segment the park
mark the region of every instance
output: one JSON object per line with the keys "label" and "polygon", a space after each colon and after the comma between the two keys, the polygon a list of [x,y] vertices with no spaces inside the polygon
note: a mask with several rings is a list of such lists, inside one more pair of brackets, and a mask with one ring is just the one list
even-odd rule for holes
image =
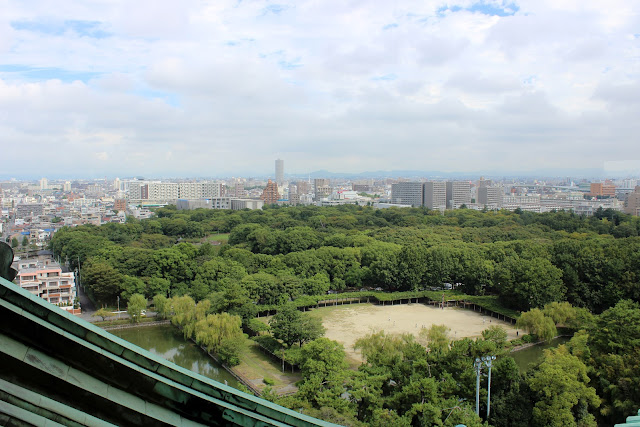
{"label": "park", "polygon": [[444,309],[430,305],[412,303],[408,304],[385,305],[365,304],[342,305],[317,309],[310,312],[311,316],[320,318],[326,330],[324,336],[340,343],[344,346],[352,366],[358,366],[362,361],[361,355],[353,347],[356,340],[374,332],[383,331],[388,334],[401,334],[408,333],[418,337],[420,330],[435,325],[445,325],[450,329],[449,338],[454,339],[481,337],[481,331],[492,325],[499,325],[505,329],[508,339],[515,339],[517,333],[515,327],[507,322],[466,309],[458,307],[445,307]]}
{"label": "park", "polygon": [[[603,337],[604,325],[617,325],[618,319],[632,319],[638,308],[626,299],[637,300],[638,237],[624,235],[624,227],[639,230],[637,220],[604,211],[590,218],[558,212],[541,215],[525,213],[456,211],[438,215],[426,210],[372,210],[364,207],[267,209],[257,212],[178,211],[170,206],[158,209],[154,219],[100,227],[85,226],[60,230],[51,241],[51,250],[77,268],[81,261],[83,285],[98,304],[116,308],[118,297],[128,303],[151,300],[161,318],[171,318],[178,330],[237,371],[277,403],[339,424],[408,422],[453,423],[453,416],[441,408],[461,406],[455,422],[476,425],[467,403],[475,389],[474,358],[496,354],[491,424],[506,425],[513,413],[521,408],[520,419],[544,423],[547,413],[587,422],[594,418],[615,422],[638,405],[632,394],[619,392],[635,375],[614,375],[604,364],[621,362],[634,373],[633,347],[622,332]],[[508,352],[515,346],[552,339],[558,326],[569,335],[579,332],[570,346],[544,352],[535,366],[525,375]],[[554,411],[541,411],[549,402],[547,389],[570,383],[578,399],[586,409],[576,415],[572,404]],[[267,315],[276,317],[287,310],[300,323],[282,321],[282,325],[318,324],[313,335],[287,337],[268,323]],[[445,325],[448,335],[435,346],[419,333],[433,325]],[[379,331],[387,335],[357,352],[353,343]],[[503,339],[478,338],[483,330],[497,325],[507,333]],[[455,289],[446,290],[445,309],[438,308],[446,283],[456,283]],[[596,377],[607,379],[615,388],[602,388]],[[594,388],[602,400],[600,407],[592,396]],[[425,392],[429,402],[415,404]],[[273,343],[266,349],[255,338]],[[318,362],[318,372],[306,361]],[[260,337],[245,338],[242,332]],[[511,325],[519,320],[519,331]],[[345,402],[344,392],[353,397]],[[164,298],[164,310],[157,305]]]}

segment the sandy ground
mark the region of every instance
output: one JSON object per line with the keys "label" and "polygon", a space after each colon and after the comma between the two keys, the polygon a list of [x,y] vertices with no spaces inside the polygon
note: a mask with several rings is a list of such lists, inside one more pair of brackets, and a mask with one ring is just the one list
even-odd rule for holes
{"label": "sandy ground", "polygon": [[381,306],[369,304],[354,304],[316,309],[313,314],[321,317],[323,325],[326,329],[325,337],[339,342],[343,344],[349,358],[354,362],[361,363],[361,355],[352,348],[356,340],[370,333],[382,330],[392,334],[411,333],[417,337],[422,327],[428,328],[433,324],[443,324],[450,327],[450,339],[481,336],[481,331],[493,325],[500,325],[507,331],[508,339],[516,338],[516,330],[510,323],[466,309],[454,307],[449,307],[442,309],[422,304],[410,304]]}

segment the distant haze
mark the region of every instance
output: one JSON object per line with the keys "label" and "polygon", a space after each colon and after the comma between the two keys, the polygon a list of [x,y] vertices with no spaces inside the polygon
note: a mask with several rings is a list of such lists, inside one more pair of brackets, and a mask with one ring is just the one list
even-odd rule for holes
{"label": "distant haze", "polygon": [[450,173],[473,171],[506,174],[531,171],[595,170],[607,174],[640,174],[640,32],[640,2],[624,0],[567,2],[546,0],[516,1],[298,1],[287,3],[230,0],[176,2],[149,0],[96,2],[7,0],[2,3],[0,18],[0,177],[207,176],[274,175],[274,159],[283,158],[285,175],[324,170],[339,173],[404,170]]}

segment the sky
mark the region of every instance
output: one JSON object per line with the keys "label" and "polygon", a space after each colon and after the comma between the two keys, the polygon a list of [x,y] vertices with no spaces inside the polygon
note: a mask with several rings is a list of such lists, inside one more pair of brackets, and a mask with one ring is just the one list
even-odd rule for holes
{"label": "sky", "polygon": [[316,171],[357,172],[381,170],[504,171],[586,168],[640,171],[640,2],[625,0],[543,0],[520,1],[298,0],[292,2],[232,0],[195,1],[141,0],[132,1],[0,0],[0,145],[3,161],[0,176],[97,177],[107,176],[194,177],[274,174],[274,160],[284,159],[285,174]]}

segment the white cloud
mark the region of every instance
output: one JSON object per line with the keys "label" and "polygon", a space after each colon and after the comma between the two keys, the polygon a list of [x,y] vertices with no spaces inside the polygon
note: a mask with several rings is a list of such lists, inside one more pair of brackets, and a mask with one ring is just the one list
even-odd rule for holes
{"label": "white cloud", "polygon": [[[14,156],[34,152],[34,176],[84,173],[157,176],[245,174],[271,171],[274,157],[284,157],[289,173],[319,169],[360,171],[380,169],[473,170],[560,167],[596,167],[633,149],[640,126],[637,121],[640,60],[637,32],[640,6],[621,0],[605,5],[600,1],[518,1],[513,17],[477,12],[472,1],[333,2],[310,0],[289,4],[260,1],[161,2],[0,1],[0,132],[3,149]],[[24,170],[18,163],[5,166],[4,175],[16,174]],[[51,33],[57,26],[74,29]]]}

